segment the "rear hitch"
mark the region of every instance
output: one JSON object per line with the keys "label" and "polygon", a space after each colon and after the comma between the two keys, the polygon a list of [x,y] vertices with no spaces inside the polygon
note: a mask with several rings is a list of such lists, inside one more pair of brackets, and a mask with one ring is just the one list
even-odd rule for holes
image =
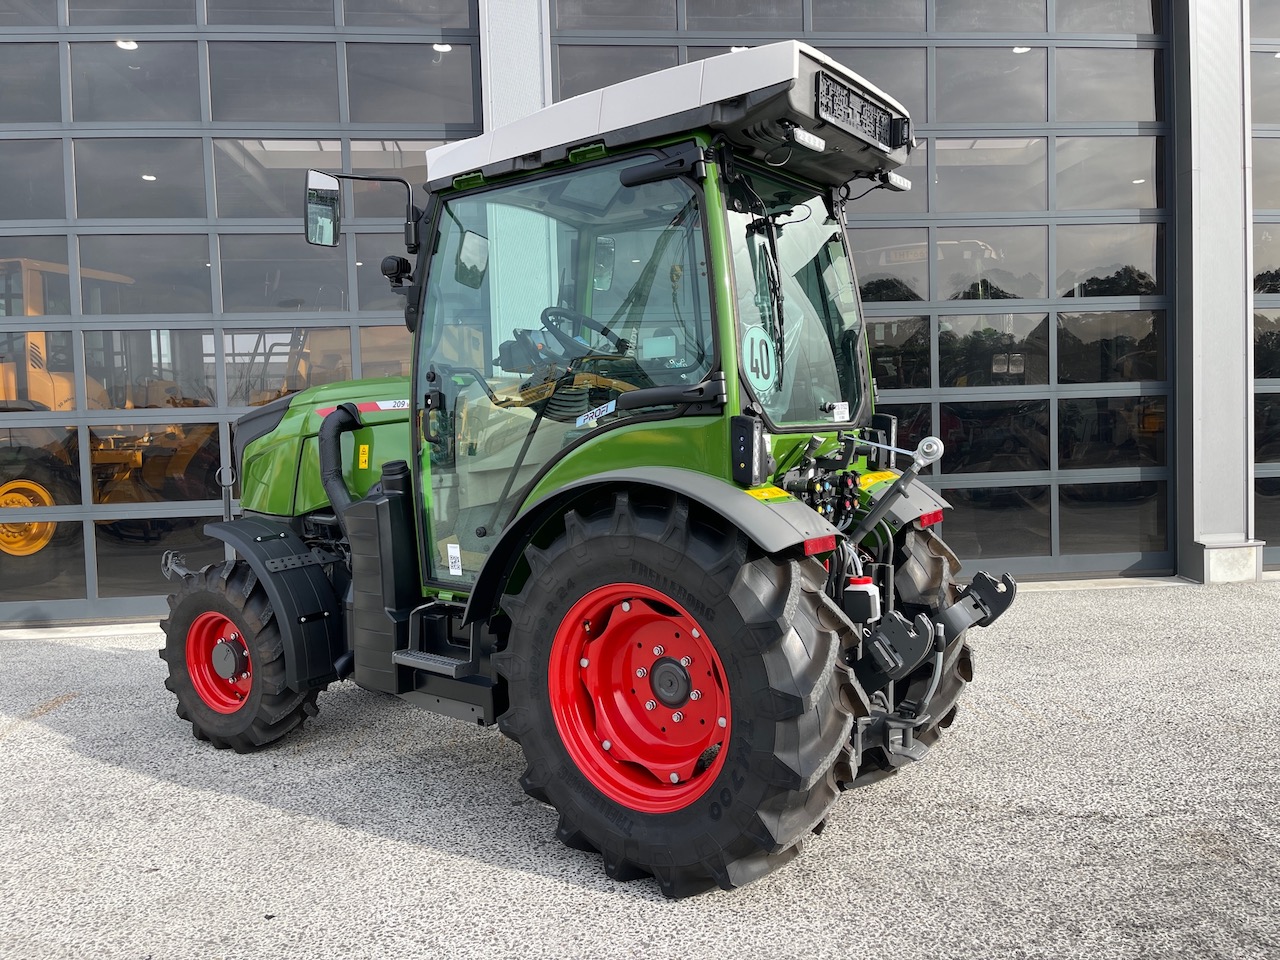
{"label": "rear hitch", "polygon": [[166,580],[184,579],[195,574],[186,565],[185,555],[175,550],[168,550],[163,553],[161,560],[161,572]]}

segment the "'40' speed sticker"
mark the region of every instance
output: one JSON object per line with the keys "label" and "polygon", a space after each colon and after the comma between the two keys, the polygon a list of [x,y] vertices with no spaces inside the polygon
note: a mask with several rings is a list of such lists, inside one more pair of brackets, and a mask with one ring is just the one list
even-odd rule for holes
{"label": "'40' speed sticker", "polygon": [[776,391],[776,347],[768,334],[762,327],[749,327],[742,337],[742,364],[748,383],[757,395],[763,395]]}

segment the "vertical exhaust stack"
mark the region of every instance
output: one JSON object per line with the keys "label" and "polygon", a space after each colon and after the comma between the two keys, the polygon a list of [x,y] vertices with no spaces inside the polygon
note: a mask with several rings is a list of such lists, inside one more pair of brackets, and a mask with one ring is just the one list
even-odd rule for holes
{"label": "vertical exhaust stack", "polygon": [[341,434],[362,427],[356,407],[350,403],[343,403],[325,417],[317,434],[321,483],[330,501],[344,536],[349,535],[344,515],[354,502],[343,478],[341,455]]}

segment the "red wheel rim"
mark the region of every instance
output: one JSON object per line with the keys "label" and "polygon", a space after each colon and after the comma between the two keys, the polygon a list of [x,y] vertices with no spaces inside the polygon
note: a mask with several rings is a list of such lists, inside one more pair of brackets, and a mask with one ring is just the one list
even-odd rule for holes
{"label": "red wheel rim", "polygon": [[686,610],[663,592],[635,584],[613,584],[593,589],[570,609],[557,631],[551,650],[548,684],[553,717],[563,743],[577,767],[597,789],[616,802],[644,813],[666,813],[684,808],[704,794],[724,767],[731,726],[730,702],[724,668],[704,630]]}
{"label": "red wheel rim", "polygon": [[219,613],[205,612],[197,617],[188,630],[186,646],[186,659],[187,669],[196,693],[209,708],[219,713],[230,714],[240,709],[247,699],[252,687],[252,665],[244,639],[233,622]]}

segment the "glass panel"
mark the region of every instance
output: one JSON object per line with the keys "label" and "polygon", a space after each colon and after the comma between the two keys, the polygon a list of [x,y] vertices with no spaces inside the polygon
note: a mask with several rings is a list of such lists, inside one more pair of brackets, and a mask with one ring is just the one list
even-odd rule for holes
{"label": "glass panel", "polygon": [[839,47],[823,46],[822,51],[881,89],[904,105],[916,124],[926,121],[926,53],[923,48],[881,47]]}
{"label": "glass panel", "polygon": [[1250,59],[1250,78],[1252,102],[1252,122],[1256,124],[1280,124],[1280,59],[1271,52],[1252,52]]}
{"label": "glass panel", "polygon": [[796,31],[802,29],[802,0],[686,0],[687,7],[688,29],[714,31]]}
{"label": "glass panel", "polygon": [[1060,400],[1058,428],[1059,467],[1063,469],[1113,467],[1164,466],[1166,438],[1166,397],[1149,397],[1097,398]]}
{"label": "glass panel", "polygon": [[1280,224],[1272,223],[1255,223],[1253,230],[1253,250],[1255,274],[1253,284],[1255,294],[1280,294],[1280,246],[1275,239],[1280,229]]}
{"label": "glass panel", "polygon": [[345,24],[350,25],[394,28],[405,27],[462,28],[473,26],[470,12],[473,5],[472,0],[344,0]]}
{"label": "glass panel", "polygon": [[220,237],[224,308],[227,312],[328,311],[343,311],[348,309],[345,253],[341,247],[335,248],[312,246],[300,235],[225,235]]}
{"label": "glass panel", "polygon": [[67,241],[63,236],[50,237],[0,237],[0,318],[34,316],[70,315]]}
{"label": "glass panel", "polygon": [[69,21],[72,26],[103,26],[153,24],[195,24],[195,0],[69,0]]}
{"label": "glass panel", "polygon": [[949,123],[1006,123],[1022,121],[1044,121],[1047,117],[1047,56],[1045,48],[1007,47],[989,48],[943,48],[937,50],[937,121]]}
{"label": "glass panel", "polygon": [[1011,299],[1044,297],[1048,272],[1047,229],[1043,227],[1001,227],[977,225],[970,227],[938,229],[936,254],[940,299]]}
{"label": "glass panel", "polygon": [[936,161],[934,209],[942,212],[1043,210],[1047,208],[1047,173],[1046,142],[1043,138],[991,139],[966,139],[935,139]]}
{"label": "glass panel", "polygon": [[1280,209],[1280,139],[1254,138],[1252,142],[1253,150],[1253,207],[1254,211]]}
{"label": "glass panel", "polygon": [[925,316],[911,317],[879,317],[866,319],[873,372],[879,390],[926,388],[930,387],[930,341],[929,318]]}
{"label": "glass panel", "polygon": [[632,0],[554,0],[555,23],[558,29],[606,30],[611,31],[656,30],[674,31],[676,27],[676,0],[647,0],[643,5]]}
{"label": "glass panel", "polygon": [[935,0],[935,29],[940,32],[997,32],[1004,33],[1020,31],[1045,32],[1047,23],[1046,0]]}
{"label": "glass panel", "polygon": [[945,513],[942,532],[947,544],[968,562],[988,557],[1023,556],[1048,556],[1050,552],[1050,519],[1052,498],[1046,485],[969,489],[947,488],[939,492],[953,507]]}
{"label": "glass panel", "polygon": [[0,0],[0,28],[24,26],[50,26],[57,25],[57,0]]}
{"label": "glass panel", "polygon": [[1048,314],[1004,314],[972,316],[943,316],[939,318],[939,369],[941,387],[1005,386],[1048,383]]}
{"label": "glass panel", "polygon": [[1163,85],[1159,80],[1160,62],[1157,51],[1136,49],[1079,49],[1059,48],[1057,52],[1057,119],[1061,121],[1151,121],[1163,119]]}
{"label": "glass panel", "polygon": [[[79,521],[52,522],[48,521],[19,522],[16,516],[0,525],[0,539],[18,545],[12,552],[0,549],[0,582],[5,583],[2,601],[48,601],[66,599],[82,599],[87,597],[83,544],[83,524]],[[27,545],[34,541],[44,544],[37,552],[26,553]]]}
{"label": "glass panel", "polygon": [[1269,547],[1280,544],[1280,478],[1258,478],[1255,482],[1255,537],[1267,542]]}
{"label": "glass panel", "polygon": [[[0,331],[0,412],[9,413],[28,411],[66,411],[77,407],[73,362],[72,334],[68,331],[39,330]],[[9,299],[7,289],[14,275],[7,273],[0,276],[0,301]],[[94,402],[93,390],[90,384],[91,407],[102,406]]]}
{"label": "glass panel", "polygon": [[301,217],[304,171],[310,168],[336,170],[341,168],[340,141],[334,140],[214,139],[213,146],[217,215],[222,217],[295,219]]}
{"label": "glass panel", "polygon": [[208,407],[216,404],[212,330],[129,329],[125,330],[88,330],[84,332],[86,369],[91,407],[106,407],[115,409]]}
{"label": "glass panel", "polygon": [[226,332],[223,339],[229,402],[233,406],[250,406],[259,405],[308,387],[350,379],[352,375],[350,329],[343,327],[306,327],[234,330]]}
{"label": "glass panel", "polygon": [[196,42],[140,41],[71,43],[72,113],[74,121],[199,121],[201,117]]}
{"label": "glass panel", "polygon": [[812,0],[814,29],[821,31],[904,31],[923,32],[925,28],[925,0],[899,0],[893,3],[887,3],[883,0]]}
{"label": "glass panel", "polygon": [[1280,393],[1260,393],[1255,395],[1255,452],[1256,460],[1261,463],[1271,463],[1280,462]]}
{"label": "glass panel", "polygon": [[351,118],[352,122],[369,122],[389,124],[424,123],[450,123],[471,124],[477,122],[473,93],[472,46],[465,44],[442,44],[362,43],[346,43]]}
{"label": "glass panel", "polygon": [[0,61],[0,123],[56,122],[61,120],[61,83],[57,43],[5,43]]}
{"label": "glass panel", "polygon": [[[90,426],[90,445],[95,477],[94,503],[104,504],[141,503],[218,499],[222,496],[215,477],[220,464],[219,429],[216,423],[122,424]],[[145,528],[147,521],[131,521]],[[134,537],[142,539],[144,534],[135,532]]]}
{"label": "glass panel", "polygon": [[[27,428],[7,428],[0,431],[0,487],[6,487],[2,504],[6,511],[27,508],[47,508],[80,504],[80,463],[77,431],[71,428],[38,426]],[[44,548],[39,540],[53,532],[47,527],[42,531],[30,529],[18,533],[5,523],[0,528],[0,558],[23,551],[34,553]],[[0,351],[7,353],[7,347],[0,345]],[[23,482],[11,486],[16,479]]]}
{"label": "glass panel", "polygon": [[1272,310],[1260,310],[1254,312],[1254,345],[1255,377],[1259,379],[1272,378],[1280,378],[1280,311]]}
{"label": "glass panel", "polygon": [[1117,311],[1058,315],[1058,379],[1060,383],[1081,383],[1162,380],[1167,379],[1167,325],[1164,311]]}
{"label": "glass panel", "polygon": [[1057,293],[1064,297],[1137,296],[1160,294],[1163,290],[1163,226],[1158,224],[1095,224],[1057,227]]}
{"label": "glass panel", "polygon": [[395,311],[402,314],[406,304],[405,296],[395,292],[380,269],[383,258],[389,255],[406,256],[402,233],[390,234],[361,234],[356,236],[356,265],[359,311]]}
{"label": "glass panel", "polygon": [[1272,0],[1250,0],[1250,32],[1253,39],[1269,39],[1280,38],[1280,7]]}
{"label": "glass panel", "polygon": [[874,189],[859,197],[855,186],[854,199],[845,205],[846,222],[857,222],[862,214],[886,212],[893,213],[921,213],[927,211],[929,186],[928,173],[928,159],[929,141],[919,140],[906,163],[895,171],[912,182],[910,191],[899,192],[881,188]]}
{"label": "glass panel", "polygon": [[[1056,12],[1057,30],[1064,32],[1095,34],[1151,34],[1160,30],[1159,12],[1160,0],[1056,0]],[[1273,0],[1259,0],[1269,4]]]}
{"label": "glass panel", "polygon": [[211,311],[211,287],[208,239],[205,235],[153,235],[149,236],[81,236],[80,247],[83,312],[87,314],[115,314],[206,313]]}
{"label": "glass panel", "polygon": [[[359,141],[351,142],[351,160],[352,172],[363,176],[394,176],[406,181],[412,187],[414,203],[422,207],[426,199],[422,186],[426,179],[425,151],[445,141],[393,140]],[[370,181],[352,181],[350,185],[354,196],[353,215],[360,217],[387,217],[403,221],[408,197],[401,185]]]}
{"label": "glass panel", "polygon": [[393,326],[363,327],[359,330],[362,376],[367,378],[407,376],[411,373],[412,345],[412,334],[402,325]]}
{"label": "glass panel", "polygon": [[[897,420],[897,448],[904,450],[914,450],[924,438],[933,434],[931,418],[931,409],[929,404],[898,404],[876,403],[875,408],[876,412],[894,416]],[[930,464],[922,473],[930,473],[934,470]]]}
{"label": "glass panel", "polygon": [[1057,184],[1057,205],[1059,209],[1151,209],[1163,206],[1163,149],[1161,137],[1061,137],[1056,140]]}
{"label": "glass panel", "polygon": [[1167,483],[1162,481],[1088,484],[1065,484],[1060,487],[1060,549],[1063,554],[1126,553],[1167,550],[1169,546],[1167,532]]}
{"label": "glass panel", "polygon": [[299,25],[334,25],[334,5],[332,0],[206,0],[208,8],[208,23],[213,24],[276,24]]}
{"label": "glass panel", "polygon": [[673,46],[605,46],[559,45],[557,49],[559,62],[559,88],[558,99],[563,99],[672,66],[677,64],[677,48]]}
{"label": "glass panel", "polygon": [[202,529],[206,523],[222,520],[220,515],[196,518],[170,518],[150,519],[126,518],[98,523],[95,527],[99,595],[103,597],[122,597],[148,595],[164,595],[173,591],[173,585],[164,579],[155,556],[174,549],[182,554],[190,568],[197,570],[208,564],[221,563],[225,555],[223,542],[205,534]]}
{"label": "glass panel", "polygon": [[0,207],[5,220],[44,219],[63,219],[66,215],[63,179],[62,143],[58,140],[0,140]]}
{"label": "glass panel", "polygon": [[862,300],[866,302],[889,301],[918,301],[928,299],[928,234],[925,228],[859,228],[848,230],[848,236]]}
{"label": "glass panel", "polygon": [[301,121],[338,121],[338,101],[336,48],[330,43],[300,43],[233,41],[209,42],[210,77],[213,120],[280,122]]}
{"label": "glass panel", "polygon": [[949,402],[940,405],[940,437],[946,446],[941,466],[946,473],[1021,471],[1047,469],[1049,465],[1049,404],[1047,400],[1022,400],[1018,401]]}
{"label": "glass panel", "polygon": [[165,218],[206,216],[203,148],[199,139],[171,139],[129,138],[76,140],[74,146],[77,211],[81,218]]}

